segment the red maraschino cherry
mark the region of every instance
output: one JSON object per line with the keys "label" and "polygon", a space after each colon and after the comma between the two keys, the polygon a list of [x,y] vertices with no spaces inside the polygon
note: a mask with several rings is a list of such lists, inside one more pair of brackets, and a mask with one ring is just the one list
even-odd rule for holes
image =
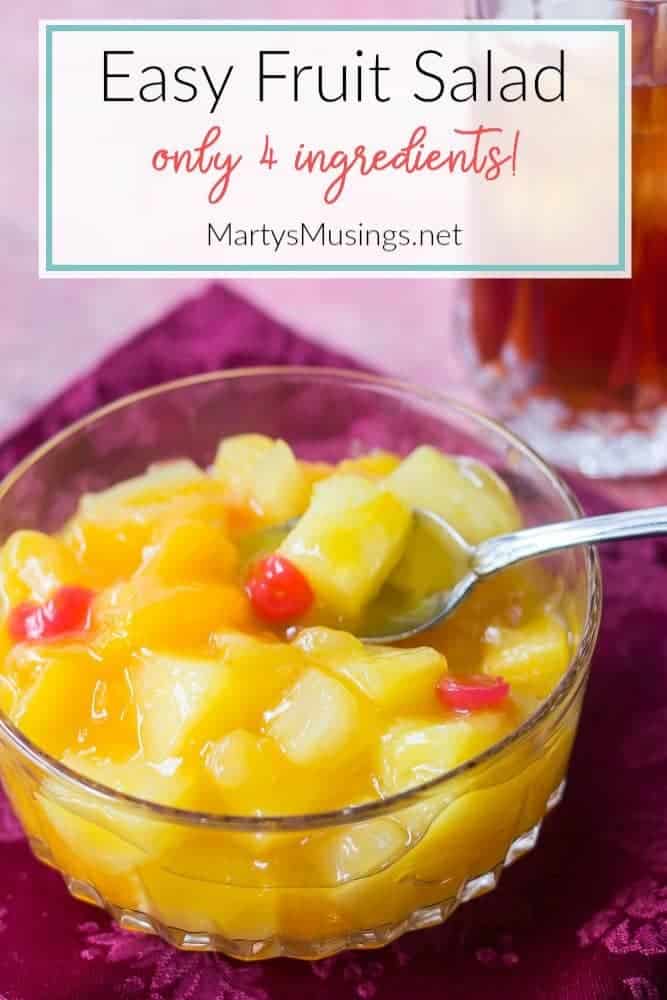
{"label": "red maraschino cherry", "polygon": [[273,623],[287,623],[302,616],[310,609],[314,600],[314,594],[309,582],[299,568],[283,556],[275,553],[257,562],[246,583],[246,591],[256,614],[265,621]]}
{"label": "red maraschino cherry", "polygon": [[443,706],[458,711],[474,711],[494,707],[502,703],[508,695],[510,690],[510,685],[501,678],[482,675],[474,675],[464,678],[457,678],[447,674],[441,678],[436,687],[438,696]]}
{"label": "red maraschino cherry", "polygon": [[89,627],[91,606],[94,596],[94,592],[86,588],[74,586],[62,586],[45,603],[39,603],[30,601],[21,603],[12,609],[8,618],[8,628],[11,638],[18,642],[53,638],[70,633],[82,631]]}

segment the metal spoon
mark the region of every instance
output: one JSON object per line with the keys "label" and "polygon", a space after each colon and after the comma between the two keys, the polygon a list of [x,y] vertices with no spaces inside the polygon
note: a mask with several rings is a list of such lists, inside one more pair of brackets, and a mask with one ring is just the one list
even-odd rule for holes
{"label": "metal spoon", "polygon": [[[646,536],[655,536],[667,533],[667,506],[653,508],[578,519],[534,527],[490,538],[475,546],[470,546],[443,518],[431,511],[420,509],[415,510],[415,518],[436,526],[447,540],[450,548],[453,541],[461,553],[463,572],[459,579],[450,589],[440,591],[427,598],[424,618],[394,631],[373,630],[372,634],[360,635],[362,641],[372,644],[388,644],[411,638],[432,627],[450,615],[479,582],[492,575],[517,563],[571,547]],[[270,531],[286,533],[297,522],[289,522]]]}
{"label": "metal spoon", "polygon": [[[515,564],[564,549],[585,544],[595,544],[644,536],[655,536],[667,533],[667,506],[584,518],[534,527],[490,538],[473,547],[458,535],[456,539],[467,557],[467,571],[451,589],[432,595],[436,605],[424,619],[400,631],[378,633],[362,638],[367,643],[390,643],[411,638],[432,627],[450,615],[479,582]],[[457,535],[445,520],[431,511],[417,510],[415,516],[433,522],[450,537]]]}

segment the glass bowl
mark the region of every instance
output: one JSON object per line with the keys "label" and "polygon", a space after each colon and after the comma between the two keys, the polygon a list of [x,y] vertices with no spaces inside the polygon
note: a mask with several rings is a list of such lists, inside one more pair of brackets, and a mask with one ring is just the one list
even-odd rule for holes
{"label": "glass bowl", "polygon": [[[559,577],[571,638],[570,666],[556,690],[521,727],[486,752],[431,782],[392,797],[328,813],[283,817],[232,816],[187,812],[127,796],[78,776],[30,742],[0,714],[0,775],[36,857],[60,870],[72,895],[105,908],[124,928],[156,933],[180,948],[220,951],[243,960],[283,955],[313,960],[347,948],[378,948],[405,932],[444,921],[458,905],[495,887],[504,868],[535,847],[544,816],[560,801],[599,623],[601,594],[598,562],[592,549],[580,549],[550,558],[546,566]],[[510,484],[527,524],[579,517],[580,507],[560,478],[528,447],[496,423],[439,394],[358,373],[306,368],[264,368],[212,374],[163,385],[108,406],[58,435],[19,466],[0,486],[0,541],[19,528],[58,529],[74,509],[79,496],[142,472],[151,462],[185,456],[208,466],[221,436],[250,431],[286,438],[302,458],[336,460],[378,447],[405,453],[423,442],[488,461]],[[336,856],[338,864],[322,865],[322,858]]]}

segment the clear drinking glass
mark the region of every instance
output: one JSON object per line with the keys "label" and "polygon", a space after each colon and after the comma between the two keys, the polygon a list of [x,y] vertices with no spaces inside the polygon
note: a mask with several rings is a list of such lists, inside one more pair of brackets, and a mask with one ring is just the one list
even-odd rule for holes
{"label": "clear drinking glass", "polygon": [[632,155],[633,187],[632,210],[633,279],[484,279],[467,282],[462,304],[462,316],[486,398],[491,398],[494,410],[550,460],[592,476],[650,475],[667,468],[667,0],[468,0],[467,13],[473,18],[597,19],[630,18],[633,32]]}
{"label": "clear drinking glass", "polygon": [[[532,717],[500,743],[439,778],[395,796],[329,813],[275,817],[194,813],[127,796],[79,776],[35,746],[0,711],[0,775],[37,857],[61,871],[72,895],[106,908],[126,929],[154,932],[183,949],[215,949],[246,960],[283,955],[313,959],[350,947],[379,947],[404,932],[442,922],[459,904],[494,887],[504,868],[535,846],[544,815],[560,801],[600,618],[600,570],[593,550],[582,548],[546,559],[543,566],[557,576],[561,611],[571,630],[570,665],[560,684]],[[527,525],[577,517],[581,511],[565,485],[532,451],[493,421],[439,395],[354,373],[285,368],[261,369],[204,376],[141,393],[96,413],[57,437],[19,466],[0,487],[0,543],[16,528],[59,529],[85,491],[104,488],[145,469],[150,462],[184,456],[210,465],[220,436],[246,431],[285,437],[301,457],[337,460],[379,447],[404,453],[427,441],[452,452],[470,454],[492,464],[511,486]],[[322,865],[334,851],[342,863]]]}

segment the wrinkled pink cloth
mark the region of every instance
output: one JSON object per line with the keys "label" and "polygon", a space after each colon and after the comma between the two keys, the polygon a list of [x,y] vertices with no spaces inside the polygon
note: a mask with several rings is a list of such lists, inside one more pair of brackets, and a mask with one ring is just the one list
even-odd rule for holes
{"label": "wrinkled pink cloth", "polygon": [[[565,800],[547,822],[538,849],[506,873],[498,890],[461,908],[443,927],[412,933],[382,951],[347,953],[315,964],[276,960],[249,966],[215,955],[179,952],[155,938],[118,931],[102,912],[70,898],[59,876],[34,860],[4,800],[0,796],[0,1000],[310,1000],[474,1000],[489,995],[498,1000],[658,1000],[667,996],[667,541],[643,541],[608,548],[603,552],[606,592],[605,616]],[[0,471],[4,472],[45,438],[91,409],[131,391],[179,376],[212,369],[266,363],[351,365],[350,361],[302,339],[217,285],[133,339],[37,414],[0,448]],[[591,513],[605,509],[605,502],[591,494],[582,498]]]}

